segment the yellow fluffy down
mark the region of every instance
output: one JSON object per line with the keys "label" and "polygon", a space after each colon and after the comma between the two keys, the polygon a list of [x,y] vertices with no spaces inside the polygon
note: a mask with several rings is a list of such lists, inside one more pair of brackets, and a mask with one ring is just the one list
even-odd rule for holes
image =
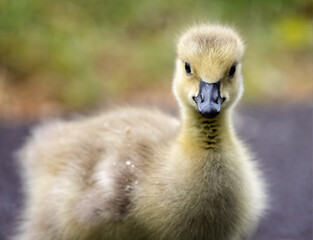
{"label": "yellow fluffy down", "polygon": [[[208,24],[192,27],[178,40],[176,66],[173,82],[173,90],[180,107],[180,120],[156,110],[149,110],[134,108],[123,108],[107,112],[102,115],[73,121],[53,121],[36,128],[24,147],[19,152],[19,157],[22,167],[25,186],[26,200],[19,230],[13,240],[173,240],[230,240],[248,237],[252,233],[264,211],[266,200],[263,180],[260,172],[250,153],[237,136],[232,126],[232,112],[242,93],[243,83],[241,72],[241,60],[244,53],[244,46],[237,33],[229,27]],[[199,93],[199,79],[208,83],[220,82],[220,93],[225,100],[217,117],[210,119],[204,118],[197,110],[193,97]],[[230,67],[237,65],[236,74],[230,78],[228,74]],[[185,65],[186,60],[192,68],[192,74],[186,74]]]}

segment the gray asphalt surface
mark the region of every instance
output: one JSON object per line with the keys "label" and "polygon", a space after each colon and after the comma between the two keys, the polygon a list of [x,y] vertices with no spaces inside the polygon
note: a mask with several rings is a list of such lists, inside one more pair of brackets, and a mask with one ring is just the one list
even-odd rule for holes
{"label": "gray asphalt surface", "polygon": [[[313,183],[312,174],[312,107],[298,105],[288,106],[275,105],[266,107],[254,106],[248,106],[241,108],[238,118],[238,129],[242,137],[254,151],[256,156],[262,167],[269,185],[270,199],[270,209],[262,221],[255,235],[252,240],[312,240],[312,187]],[[8,240],[8,236],[12,233],[23,202],[18,166],[12,154],[21,146],[30,130],[30,125],[15,125],[0,122],[0,240]]]}

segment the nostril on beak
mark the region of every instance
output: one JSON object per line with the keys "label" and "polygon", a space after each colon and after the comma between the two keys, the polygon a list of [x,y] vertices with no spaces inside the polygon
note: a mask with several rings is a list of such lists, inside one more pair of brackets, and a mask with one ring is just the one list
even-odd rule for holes
{"label": "nostril on beak", "polygon": [[203,94],[200,95],[201,99],[201,103],[205,102],[204,101],[204,97]]}

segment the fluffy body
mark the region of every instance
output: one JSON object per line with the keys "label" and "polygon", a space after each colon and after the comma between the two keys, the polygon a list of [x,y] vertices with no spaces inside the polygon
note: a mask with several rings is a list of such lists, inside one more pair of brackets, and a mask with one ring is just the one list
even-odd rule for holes
{"label": "fluffy body", "polygon": [[[178,47],[178,55],[173,85],[173,89],[181,108],[181,117],[180,121],[157,110],[150,111],[142,109],[126,108],[113,111],[92,118],[67,122],[50,123],[36,129],[28,142],[19,154],[24,169],[27,200],[19,235],[13,239],[20,240],[116,240],[120,239],[139,240],[229,240],[245,238],[253,232],[265,208],[265,197],[264,184],[260,173],[250,154],[238,138],[232,126],[232,110],[242,93],[242,80],[239,67],[235,77],[231,79],[226,78],[227,70],[234,62],[239,63],[243,54],[243,44],[235,32],[229,28],[203,25],[193,28],[181,37]],[[208,82],[221,81],[221,93],[226,99],[220,114],[213,119],[206,119],[199,114],[191,97],[199,92],[199,78]],[[186,76],[182,65],[187,59],[193,68],[193,76]]]}

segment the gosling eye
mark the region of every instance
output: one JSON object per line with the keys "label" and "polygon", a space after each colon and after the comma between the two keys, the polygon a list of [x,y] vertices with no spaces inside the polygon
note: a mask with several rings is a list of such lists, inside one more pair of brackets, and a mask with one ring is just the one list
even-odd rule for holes
{"label": "gosling eye", "polygon": [[236,71],[236,64],[232,64],[234,65],[230,68],[228,75],[230,78],[233,77]]}
{"label": "gosling eye", "polygon": [[185,64],[185,70],[187,75],[191,75],[192,73],[190,64],[186,61]]}

